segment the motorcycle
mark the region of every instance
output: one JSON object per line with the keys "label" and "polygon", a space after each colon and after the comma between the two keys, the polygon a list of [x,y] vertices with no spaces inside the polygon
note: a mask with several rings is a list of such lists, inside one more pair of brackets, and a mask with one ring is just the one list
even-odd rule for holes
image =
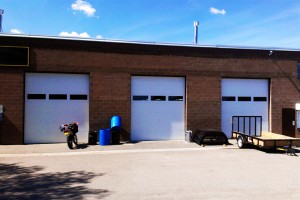
{"label": "motorcycle", "polygon": [[62,124],[64,125],[59,126],[59,130],[64,133],[64,134],[67,138],[67,144],[70,149],[73,149],[73,142],[75,146],[75,148],[77,148],[78,142],[77,136],[76,134],[78,131],[78,122],[73,122],[75,123],[66,124]]}

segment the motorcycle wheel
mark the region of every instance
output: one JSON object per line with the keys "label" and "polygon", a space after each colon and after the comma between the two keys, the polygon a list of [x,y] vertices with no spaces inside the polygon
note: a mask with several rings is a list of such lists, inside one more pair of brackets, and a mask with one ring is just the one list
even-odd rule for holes
{"label": "motorcycle wheel", "polygon": [[75,145],[76,148],[78,144],[78,142],[77,135],[75,134],[74,133],[73,140],[73,141]]}
{"label": "motorcycle wheel", "polygon": [[74,136],[71,135],[67,136],[67,144],[69,148],[69,149],[73,149],[73,137]]}

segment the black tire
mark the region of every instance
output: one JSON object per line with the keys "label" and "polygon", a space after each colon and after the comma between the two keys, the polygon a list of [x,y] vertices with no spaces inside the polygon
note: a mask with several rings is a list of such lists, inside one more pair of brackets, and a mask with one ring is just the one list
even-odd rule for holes
{"label": "black tire", "polygon": [[67,136],[67,144],[69,148],[69,149],[73,149],[73,137],[74,136],[71,135]]}
{"label": "black tire", "polygon": [[237,139],[237,144],[240,149],[245,147],[244,141],[243,137],[239,136]]}
{"label": "black tire", "polygon": [[73,141],[75,145],[76,148],[78,144],[78,139],[76,134],[74,134],[73,139]]}

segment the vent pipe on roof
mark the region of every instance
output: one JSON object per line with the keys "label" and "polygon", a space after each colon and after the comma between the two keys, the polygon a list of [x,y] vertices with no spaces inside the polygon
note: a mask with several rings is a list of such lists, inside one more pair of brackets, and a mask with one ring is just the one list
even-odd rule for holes
{"label": "vent pipe on roof", "polygon": [[4,13],[4,10],[2,9],[0,9],[0,32],[2,32],[3,31],[2,26],[2,17]]}
{"label": "vent pipe on roof", "polygon": [[198,21],[194,21],[194,44],[197,44],[198,42],[198,28],[199,22]]}

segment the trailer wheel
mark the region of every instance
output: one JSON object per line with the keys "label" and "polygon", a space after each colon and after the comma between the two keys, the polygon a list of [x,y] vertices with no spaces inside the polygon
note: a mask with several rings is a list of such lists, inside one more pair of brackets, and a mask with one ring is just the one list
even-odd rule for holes
{"label": "trailer wheel", "polygon": [[239,148],[244,148],[244,142],[243,137],[239,136],[237,139],[237,144]]}

